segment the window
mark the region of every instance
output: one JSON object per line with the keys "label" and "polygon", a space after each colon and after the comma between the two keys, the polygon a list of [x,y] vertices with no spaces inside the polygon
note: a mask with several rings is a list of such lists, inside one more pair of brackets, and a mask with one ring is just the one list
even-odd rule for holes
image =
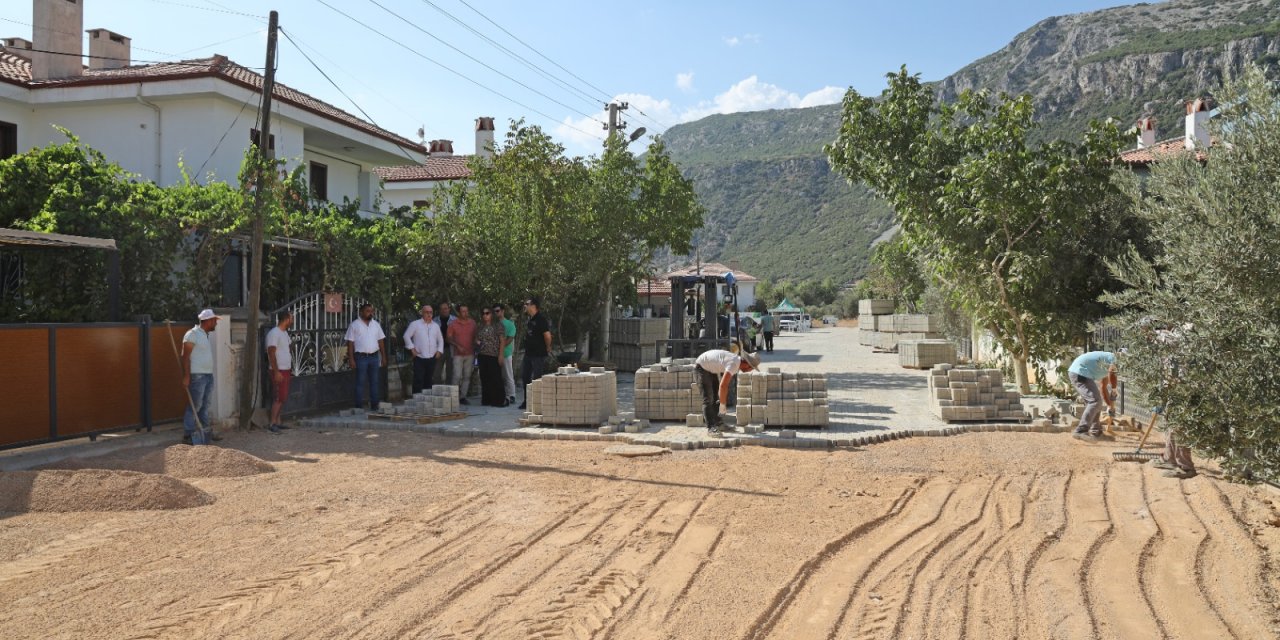
{"label": "window", "polygon": [[0,122],[0,159],[6,158],[18,154],[17,129],[16,124],[4,122]]}
{"label": "window", "polygon": [[311,161],[308,172],[312,197],[321,200],[328,200],[327,183],[327,165]]}
{"label": "window", "polygon": [[[260,146],[260,142],[261,132],[256,129],[251,129],[250,140],[252,144]],[[268,147],[270,151],[274,152],[276,147],[275,144],[275,135],[273,134],[269,136],[268,143]]]}
{"label": "window", "polygon": [[429,206],[429,202],[426,200],[414,200],[412,203],[412,208],[416,210],[419,209],[427,209]]}

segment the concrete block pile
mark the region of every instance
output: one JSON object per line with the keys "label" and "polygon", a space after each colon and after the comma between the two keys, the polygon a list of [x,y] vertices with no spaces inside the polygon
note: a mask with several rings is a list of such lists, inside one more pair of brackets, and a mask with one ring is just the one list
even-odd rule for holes
{"label": "concrete block pile", "polygon": [[616,318],[610,320],[610,339],[609,359],[620,371],[635,371],[645,366],[658,362],[657,343],[669,337],[669,318]]}
{"label": "concrete block pile", "polygon": [[767,372],[754,372],[739,374],[737,392],[737,424],[742,425],[827,427],[830,421],[826,375],[815,373],[781,373],[774,367]]}
{"label": "concrete block pile", "polygon": [[934,340],[945,338],[941,331],[939,317],[923,314],[893,314],[893,300],[859,300],[859,343],[865,346],[870,346],[879,351],[897,351],[899,343],[903,341]]}
{"label": "concrete block pile", "polygon": [[957,356],[955,345],[948,341],[940,339],[936,340],[906,340],[898,342],[899,365],[905,368],[924,369],[930,369],[939,364],[956,362]]}
{"label": "concrete block pile", "polygon": [[451,385],[434,385],[431,389],[427,389],[415,394],[397,406],[387,402],[380,402],[377,413],[387,415],[424,416],[440,416],[458,413],[460,409],[459,398],[459,387]]}
{"label": "concrete block pile", "polygon": [[702,412],[702,396],[693,359],[678,359],[668,364],[662,363],[640,368],[635,374],[635,413],[637,418],[662,421],[686,421],[688,414]]}
{"label": "concrete block pile", "polygon": [[936,415],[945,421],[1022,420],[1029,417],[1021,403],[1019,391],[1006,389],[1003,383],[1003,373],[997,369],[958,368],[948,364],[938,364],[930,370],[928,393]]}
{"label": "concrete block pile", "polygon": [[580,372],[576,367],[561,367],[554,373],[533,381],[528,390],[528,410],[519,421],[523,424],[573,425],[599,426],[617,413],[617,385],[616,374],[601,367],[592,367],[589,372]]}

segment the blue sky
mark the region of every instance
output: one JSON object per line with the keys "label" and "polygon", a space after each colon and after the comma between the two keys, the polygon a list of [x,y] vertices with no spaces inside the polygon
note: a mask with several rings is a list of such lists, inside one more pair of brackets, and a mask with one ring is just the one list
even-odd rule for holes
{"label": "blue sky", "polygon": [[[546,128],[573,153],[588,154],[598,150],[604,99],[620,97],[634,105],[627,120],[652,132],[709,114],[838,102],[846,87],[878,94],[885,74],[905,64],[928,79],[938,79],[1005,45],[1013,36],[1045,17],[1129,4],[1112,0],[1032,0],[764,1],[634,0],[614,2],[547,0],[325,0],[330,4],[412,49],[415,53],[366,29],[317,0],[85,0],[85,28],[107,28],[132,38],[134,60],[171,60],[221,53],[246,66],[264,65],[265,21],[254,18],[276,8],[282,25],[345,92],[380,125],[413,139],[421,125],[428,139],[452,139],[459,154],[472,152],[474,118],[481,115],[498,117],[500,130],[508,119],[522,118]],[[357,109],[304,59],[293,45],[281,39],[279,80],[357,114]],[[0,5],[0,36],[31,36],[31,2],[8,0]],[[478,37],[468,27],[486,35],[577,90],[557,84]],[[532,51],[493,24],[501,26],[537,51]],[[429,57],[461,74],[445,70],[422,57]]]}

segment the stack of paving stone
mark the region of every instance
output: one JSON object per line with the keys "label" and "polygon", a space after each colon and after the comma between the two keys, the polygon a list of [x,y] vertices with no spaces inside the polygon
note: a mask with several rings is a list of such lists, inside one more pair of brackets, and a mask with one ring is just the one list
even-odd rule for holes
{"label": "stack of paving stone", "polygon": [[[906,341],[933,340],[943,339],[944,335],[940,332],[940,320],[935,316],[923,314],[872,314],[868,315],[860,313],[859,320],[860,332],[859,343],[881,351],[896,351],[900,342]],[[860,311],[862,303],[879,301],[865,300],[860,302]],[[875,306],[867,308],[874,310]]]}
{"label": "stack of paving stone", "polygon": [[527,411],[519,422],[525,425],[539,424],[554,425],[583,425],[598,426],[617,413],[617,385],[616,374],[601,367],[593,367],[586,374],[573,367],[560,367],[556,374],[546,375],[536,380],[529,386]]}
{"label": "stack of paving stone", "polygon": [[737,392],[737,423],[744,426],[747,433],[758,432],[754,426],[825,427],[829,425],[829,411],[826,375],[817,373],[782,373],[776,368],[770,368],[767,373],[757,371],[739,374]]}
{"label": "stack of paving stone", "polygon": [[938,364],[930,370],[928,390],[935,413],[945,421],[1024,420],[1027,416],[1018,391],[1005,389],[1002,371],[996,369],[958,368],[948,364]]}
{"label": "stack of paving stone", "polygon": [[930,340],[912,340],[898,341],[899,365],[905,368],[922,369],[930,369],[939,364],[950,363],[955,363],[957,354],[955,347],[949,340],[936,339]]}
{"label": "stack of paving stone", "polygon": [[383,402],[379,404],[377,413],[385,415],[428,416],[439,416],[455,414],[459,412],[459,387],[450,385],[435,385],[414,395],[399,405]]}
{"label": "stack of paving stone", "polygon": [[669,337],[669,318],[615,318],[610,320],[610,335],[609,360],[621,371],[634,371],[658,361],[656,343]]}
{"label": "stack of paving stone", "polygon": [[693,359],[678,359],[668,363],[660,363],[641,368],[635,372],[635,414],[638,418],[662,421],[686,421],[689,413],[701,413],[702,401],[701,391]]}

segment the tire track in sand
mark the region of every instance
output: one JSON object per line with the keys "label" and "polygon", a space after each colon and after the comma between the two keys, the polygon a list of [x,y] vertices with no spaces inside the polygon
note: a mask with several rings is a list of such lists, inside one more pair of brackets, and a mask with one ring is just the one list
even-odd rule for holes
{"label": "tire track in sand", "polygon": [[[530,589],[516,602],[482,627],[477,637],[542,639],[571,637],[576,638],[594,637],[628,601],[652,572],[654,566],[674,545],[697,511],[709,496],[709,492],[695,500],[665,502],[598,562],[590,567],[565,565],[547,577],[546,582]],[[535,613],[521,615],[522,611]]]}
{"label": "tire track in sand", "polygon": [[1263,549],[1215,480],[1201,478],[1181,484],[1190,504],[1207,531],[1215,532],[1201,575],[1202,586],[1220,611],[1232,632],[1237,638],[1254,638],[1277,632],[1273,620],[1280,619],[1279,600],[1270,591],[1265,576],[1273,574]]}
{"label": "tire track in sand", "polygon": [[[170,637],[184,638],[213,635],[250,620],[254,615],[268,611],[277,603],[300,593],[309,592],[322,588],[338,575],[352,570],[369,560],[420,540],[446,518],[462,513],[470,513],[481,504],[485,492],[476,492],[449,503],[426,520],[410,521],[395,517],[384,520],[365,530],[359,537],[337,550],[318,554],[289,569],[242,583],[239,587],[194,606],[183,606],[182,610],[172,615],[156,618],[143,624],[142,632],[132,637],[136,640]],[[441,542],[436,548],[446,548],[466,535],[466,530]],[[480,518],[472,523],[468,530],[473,530],[484,524],[488,519]]]}
{"label": "tire track in sand", "polygon": [[[846,610],[860,582],[880,555],[875,546],[882,541],[899,543],[937,518],[954,491],[954,484],[942,480],[928,485],[918,479],[914,485],[903,491],[884,514],[855,527],[847,533],[828,543],[814,556],[803,562],[790,579],[779,588],[768,605],[750,625],[742,636],[743,640],[761,640],[773,636],[776,629],[779,637],[825,637],[837,627],[841,613]],[[869,546],[855,546],[883,526],[886,532],[875,537]]]}
{"label": "tire track in sand", "polygon": [[1044,547],[1038,549],[1024,576],[1028,606],[1026,628],[1018,637],[1037,638],[1073,638],[1096,637],[1096,621],[1092,618],[1085,592],[1088,565],[1092,562],[1091,555],[1111,526],[1104,504],[1107,478],[1105,473],[1073,475],[1065,486],[1063,506],[1064,522],[1056,538],[1046,539]]}
{"label": "tire track in sand", "polygon": [[1101,637],[1131,640],[1166,637],[1167,633],[1151,604],[1144,577],[1158,531],[1149,511],[1145,491],[1145,478],[1141,466],[1124,464],[1110,466],[1105,505],[1113,528],[1112,535],[1104,536],[1088,574],[1086,593],[1093,594],[1090,600]]}
{"label": "tire track in sand", "polygon": [[939,518],[923,535],[917,536],[922,544],[907,548],[886,564],[887,570],[874,581],[868,581],[868,597],[855,599],[852,626],[844,630],[843,637],[855,633],[858,639],[891,638],[904,637],[903,626],[919,616],[911,610],[915,599],[918,580],[937,559],[952,548],[955,541],[965,535],[987,515],[987,510],[997,479],[987,482],[968,478],[955,492],[955,498],[947,506],[944,517]]}
{"label": "tire track in sand", "polygon": [[1158,615],[1163,619],[1171,637],[1194,638],[1228,638],[1233,636],[1201,585],[1198,573],[1204,561],[1204,555],[1209,545],[1209,533],[1194,513],[1182,490],[1182,482],[1170,479],[1167,483],[1163,480],[1158,484],[1149,505],[1161,534],[1157,543],[1153,545],[1149,568],[1149,581],[1152,603]]}

